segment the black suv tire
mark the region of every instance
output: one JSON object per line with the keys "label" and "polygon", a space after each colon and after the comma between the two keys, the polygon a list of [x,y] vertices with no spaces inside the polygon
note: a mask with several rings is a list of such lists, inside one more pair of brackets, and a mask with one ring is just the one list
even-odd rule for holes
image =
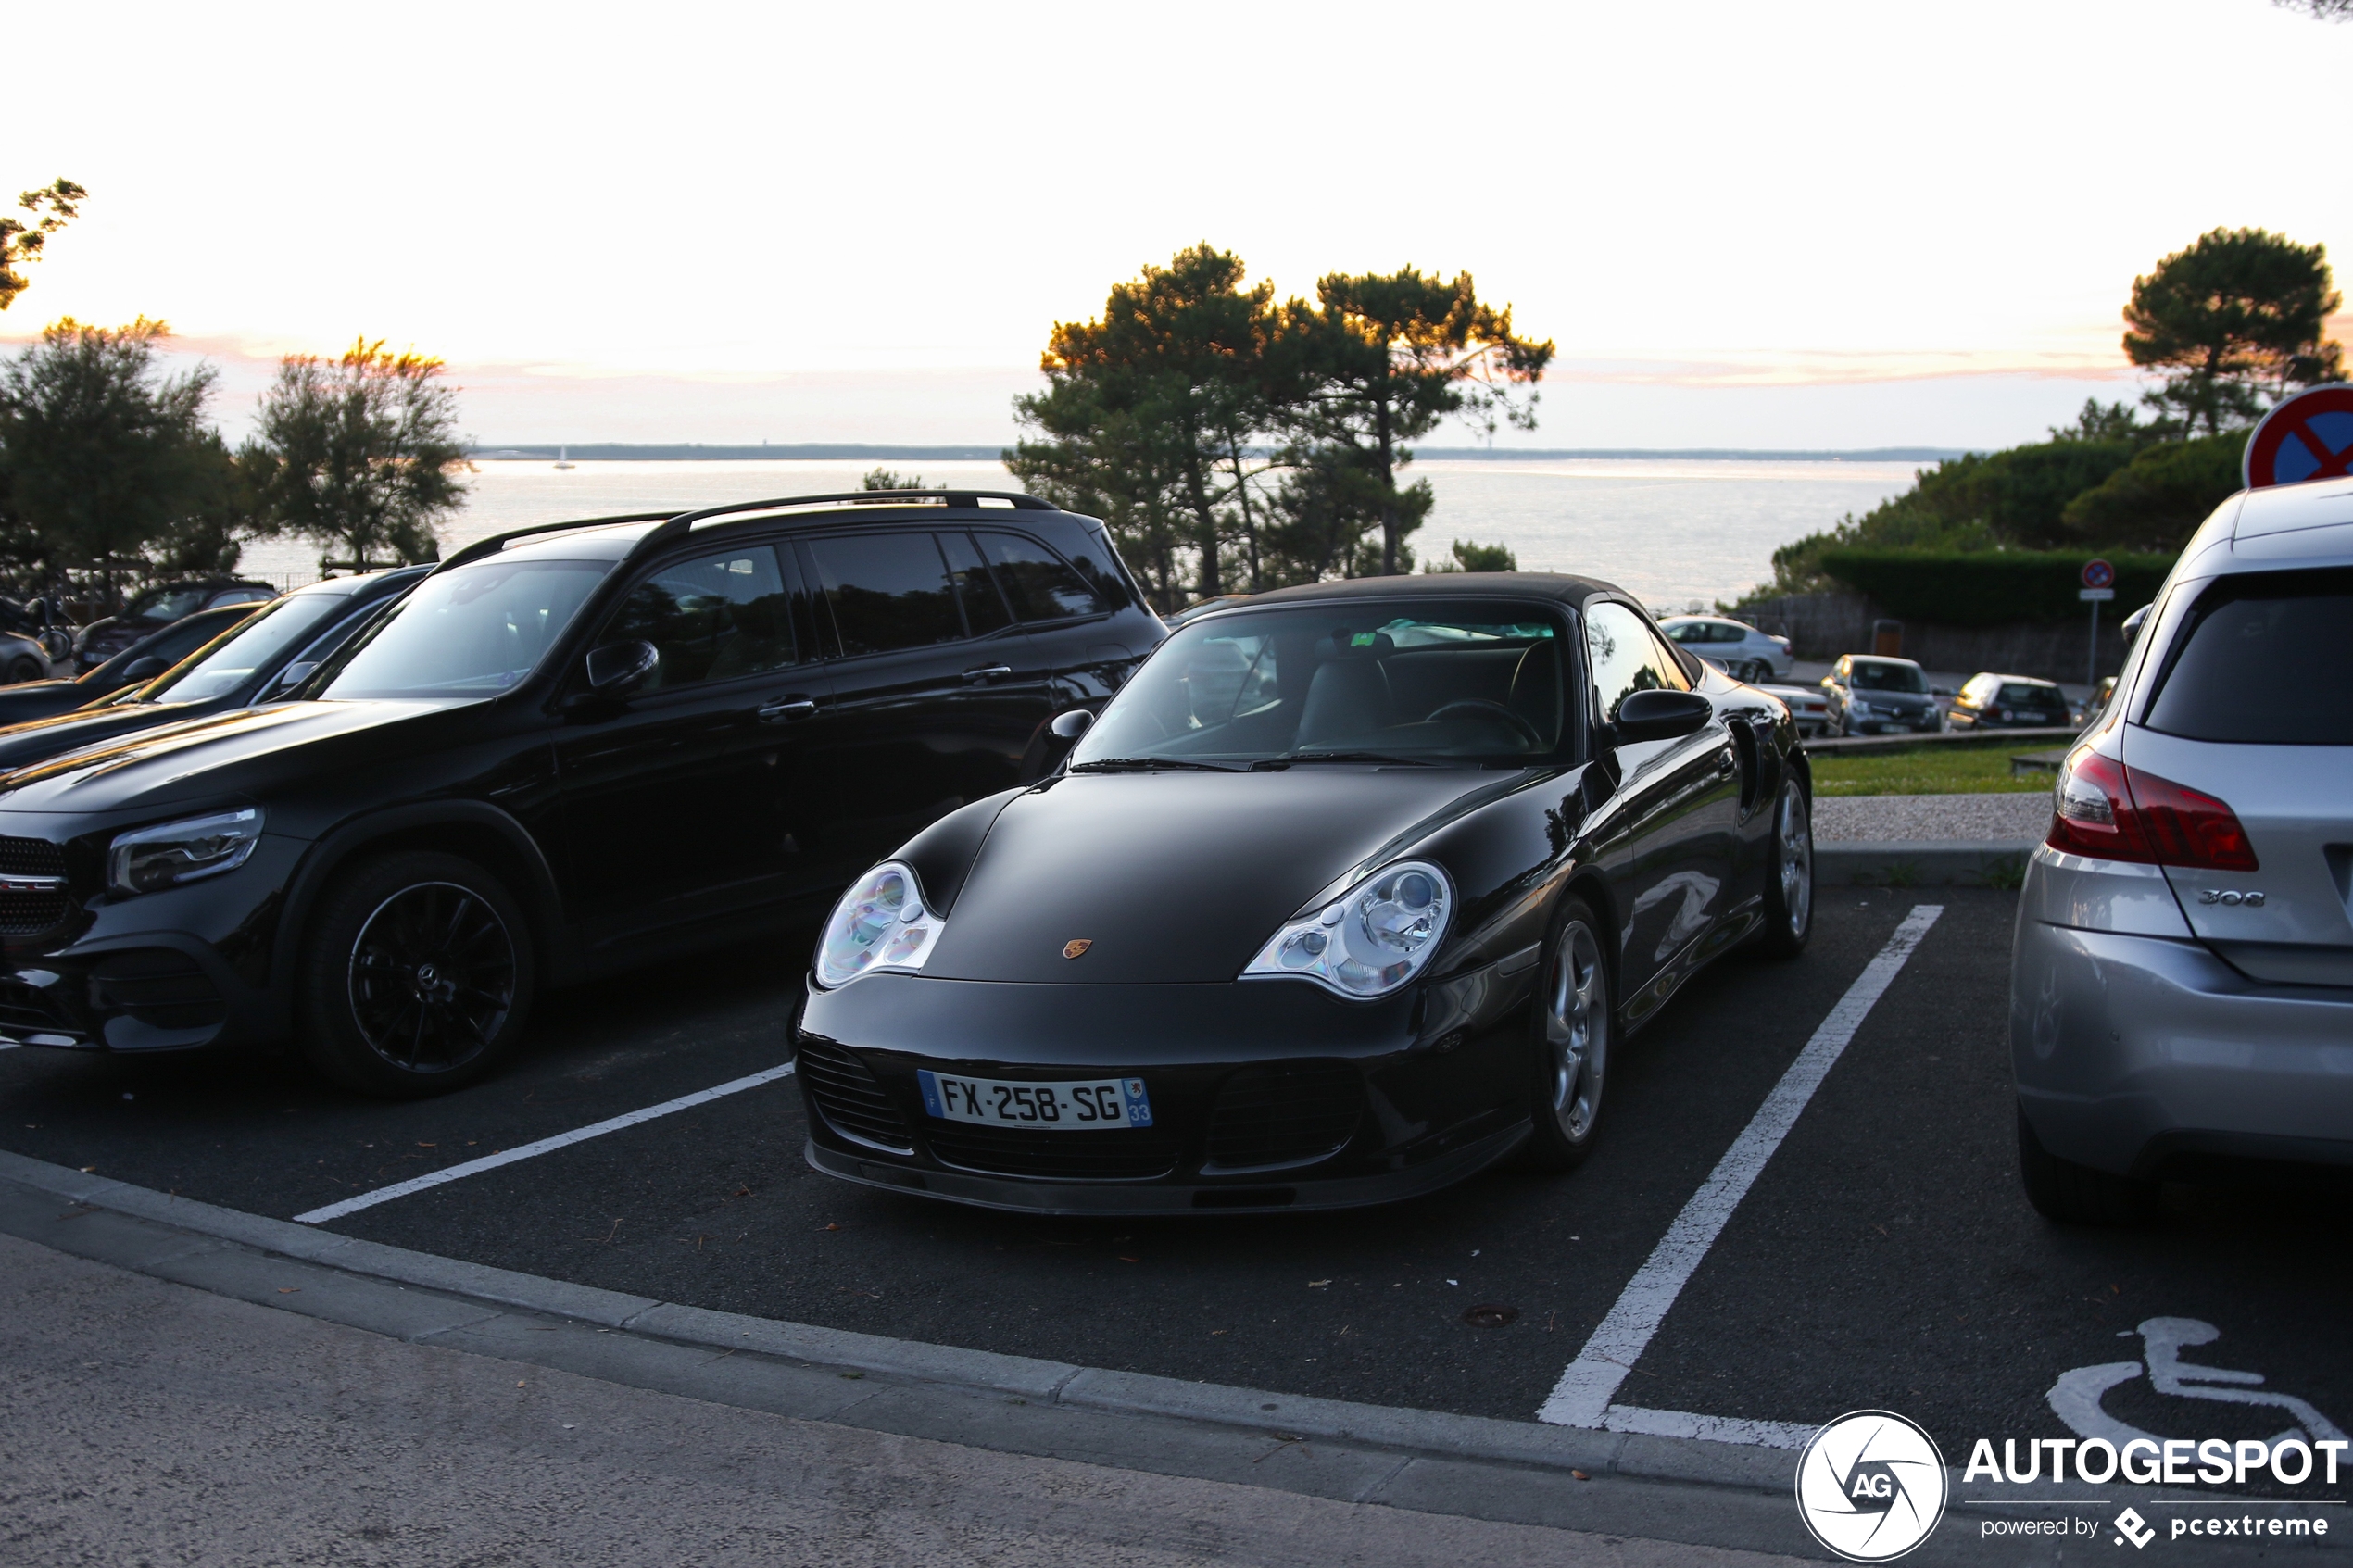
{"label": "black suv tire", "polygon": [[472,861],[438,851],[402,851],[368,860],[338,875],[316,909],[295,978],[300,1049],[318,1073],[346,1087],[379,1098],[408,1098],[447,1093],[478,1080],[501,1064],[522,1031],[535,989],[535,965],[530,932],[518,904],[499,881]]}

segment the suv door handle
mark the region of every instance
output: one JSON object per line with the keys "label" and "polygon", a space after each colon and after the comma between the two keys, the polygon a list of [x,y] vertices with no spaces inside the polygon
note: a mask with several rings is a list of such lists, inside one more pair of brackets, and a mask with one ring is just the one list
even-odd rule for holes
{"label": "suv door handle", "polygon": [[813,700],[804,698],[793,698],[774,703],[758,709],[758,718],[764,722],[786,722],[814,716],[818,706]]}
{"label": "suv door handle", "polygon": [[968,670],[963,673],[968,682],[980,683],[994,679],[1012,677],[1014,671],[1010,665],[999,664]]}

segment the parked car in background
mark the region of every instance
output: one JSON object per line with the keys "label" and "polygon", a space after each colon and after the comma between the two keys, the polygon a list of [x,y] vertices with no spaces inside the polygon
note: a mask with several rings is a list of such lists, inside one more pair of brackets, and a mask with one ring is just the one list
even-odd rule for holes
{"label": "parked car in background", "polygon": [[1853,735],[1898,733],[1938,733],[1945,726],[1935,698],[1942,694],[1931,686],[1921,667],[1912,660],[1882,656],[1843,655],[1820,684],[1829,696],[1842,734]]}
{"label": "parked car in background", "polygon": [[2067,696],[2055,683],[2035,678],[1981,671],[1964,684],[1955,698],[1947,719],[1954,729],[2018,728],[2064,726],[2075,721]]}
{"label": "parked car in background", "polygon": [[2125,1221],[2149,1210],[2158,1183],[2240,1171],[2353,1166],[2353,683],[2311,672],[2314,649],[2341,643],[2353,620],[2353,480],[2255,489],[2226,500],[2192,537],[2132,650],[2106,714],[2070,751],[2057,784],[2052,829],[2027,866],[2015,935],[2009,1023],[2025,1194],[2045,1215],[2062,1221]]}
{"label": "parked car in background", "polygon": [[48,717],[0,727],[0,774],[70,751],[79,751],[159,725],[239,709],[284,697],[376,614],[429,573],[430,567],[417,566],[321,581],[258,607],[242,606],[205,614],[230,617],[229,631],[153,680],[129,684],[110,696]]}
{"label": "parked car in background", "polygon": [[22,600],[0,594],[0,684],[12,684],[66,676],[75,673],[72,653],[73,630],[54,596],[38,596]]}
{"label": "parked car in background", "polygon": [[449,1090],[490,1072],[512,1046],[540,987],[749,935],[799,908],[819,911],[850,877],[935,818],[1044,775],[1066,746],[1048,727],[1056,712],[1101,704],[1163,634],[1099,523],[1024,496],[831,496],[517,531],[457,551],[282,700],[165,725],[0,774],[0,851],[16,890],[0,902],[0,1035],[27,1045],[132,1052],[292,1039],[319,1072],[359,1091],[397,1097]]}
{"label": "parked car in background", "polygon": [[76,668],[85,672],[150,634],[197,611],[234,605],[260,603],[277,596],[278,590],[268,584],[250,581],[221,578],[159,585],[141,592],[120,614],[92,621],[76,634],[73,648]]}
{"label": "parked car in background", "polygon": [[977,799],[864,868],[821,934],[796,1035],[812,1166],[890,1192],[1007,1210],[1132,1215],[1329,1209],[1397,1200],[1464,1180],[1508,1155],[1543,1172],[1573,1169],[1594,1147],[1620,1045],[1710,960],[1745,943],[1785,958],[1810,935],[1812,864],[1807,764],[1786,710],[1753,688],[1680,658],[1628,595],[1584,576],[1501,572],[1359,579],[1271,592],[1187,622],[1101,712],[1056,721],[1081,737],[1052,785]]}
{"label": "parked car in background", "polygon": [[1837,721],[1830,698],[1820,688],[1765,684],[1756,688],[1782,702],[1789,709],[1801,735],[1806,738],[1818,738],[1837,733]]}
{"label": "parked car in background", "polygon": [[254,613],[258,606],[250,601],[200,612],[167,625],[78,677],[31,682],[0,687],[0,726],[12,725],[71,710],[155,679]]}
{"label": "parked car in background", "polygon": [[1789,639],[1769,635],[1754,627],[1725,617],[1684,615],[1662,618],[1658,624],[1667,636],[1680,646],[1724,670],[1735,679],[1754,684],[1788,679],[1794,670]]}

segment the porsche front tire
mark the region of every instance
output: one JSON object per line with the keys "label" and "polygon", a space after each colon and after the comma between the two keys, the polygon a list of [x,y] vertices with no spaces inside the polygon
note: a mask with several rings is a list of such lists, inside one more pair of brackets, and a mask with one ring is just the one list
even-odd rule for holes
{"label": "porsche front tire", "polygon": [[1599,1129],[1615,1033],[1615,1018],[1601,925],[1582,900],[1572,898],[1563,904],[1540,973],[1534,1013],[1530,1134],[1516,1160],[1525,1169],[1551,1173],[1570,1171],[1587,1160]]}

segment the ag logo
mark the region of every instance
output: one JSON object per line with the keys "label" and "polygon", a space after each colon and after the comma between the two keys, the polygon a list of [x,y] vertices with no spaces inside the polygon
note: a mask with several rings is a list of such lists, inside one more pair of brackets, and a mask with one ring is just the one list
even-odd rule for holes
{"label": "ag logo", "polygon": [[1938,1448],[1923,1429],[1902,1416],[1884,1411],[1866,1411],[1848,1413],[1824,1425],[1809,1442],[1799,1462],[1795,1489],[1802,1518],[1817,1540],[1838,1556],[1856,1562],[1882,1562],[1904,1555],[1927,1537],[1940,1521],[1947,1500],[1947,1474]]}

